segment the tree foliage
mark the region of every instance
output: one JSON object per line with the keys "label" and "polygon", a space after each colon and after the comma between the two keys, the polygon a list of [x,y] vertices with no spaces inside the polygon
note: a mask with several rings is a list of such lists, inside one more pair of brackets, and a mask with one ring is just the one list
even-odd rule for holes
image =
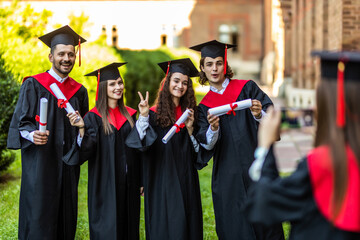
{"label": "tree foliage", "polygon": [[90,28],[93,24],[88,21],[89,20],[89,16],[85,15],[85,13],[84,12],[80,12],[82,13],[78,16],[72,13],[68,16],[70,22],[69,23],[69,24],[74,30],[76,32],[80,35],[85,38],[87,38],[90,36],[90,32],[88,32],[89,26]]}
{"label": "tree foliage", "polygon": [[44,34],[48,20],[48,18],[53,14],[47,10],[40,12],[36,12],[28,5],[22,5],[17,2],[19,1],[12,1],[9,6],[2,3],[2,7],[0,9],[0,36],[2,36],[0,43],[0,49],[3,53],[3,57],[7,68],[16,78],[19,82],[23,77],[40,72],[50,65],[47,59],[48,51],[44,52],[45,47],[38,47],[39,40],[36,38]]}

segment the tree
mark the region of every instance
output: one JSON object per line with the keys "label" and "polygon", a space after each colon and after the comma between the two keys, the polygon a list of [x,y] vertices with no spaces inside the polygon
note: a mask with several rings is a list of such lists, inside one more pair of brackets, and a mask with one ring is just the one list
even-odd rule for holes
{"label": "tree", "polygon": [[[36,12],[28,5],[20,5],[18,1],[14,1],[8,6],[2,6],[0,9],[0,35],[2,38],[0,42],[0,49],[3,53],[2,56],[5,62],[6,69],[9,71],[20,81],[22,77],[40,72],[50,64],[45,60],[48,53],[44,51],[45,47],[41,49],[42,48],[37,47],[38,41],[37,37],[43,35],[49,18],[52,14],[52,12],[45,10],[41,12]],[[30,62],[33,64],[28,64]]]}

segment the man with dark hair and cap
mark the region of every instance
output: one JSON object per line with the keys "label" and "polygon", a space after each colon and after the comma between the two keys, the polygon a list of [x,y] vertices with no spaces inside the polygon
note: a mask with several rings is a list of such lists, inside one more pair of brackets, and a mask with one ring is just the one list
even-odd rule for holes
{"label": "man with dark hair and cap", "polygon": [[[247,194],[247,190],[251,183],[248,173],[249,168],[254,159],[254,154],[257,144],[257,130],[260,121],[265,114],[265,110],[273,104],[270,98],[251,80],[242,80],[232,79],[233,73],[227,62],[227,49],[236,45],[225,44],[214,40],[194,46],[190,48],[201,52],[200,69],[200,84],[210,83],[210,90],[204,97],[198,106],[199,114],[199,131],[196,136],[204,148],[208,150],[208,154],[202,154],[199,168],[206,166],[208,161],[213,157],[212,191],[217,233],[218,237],[223,240],[232,239],[284,239],[281,223],[270,229],[266,229],[259,225],[249,223],[242,210]],[[231,111],[227,114],[219,117],[208,114],[208,109],[239,101],[252,98],[252,107],[239,111]]]}
{"label": "man with dark hair and cap", "polygon": [[[75,47],[86,41],[76,33],[69,26],[65,26],[38,38],[51,48],[49,59],[53,67],[48,71],[32,76],[24,78],[20,91],[18,102],[13,115],[9,130],[7,145],[8,149],[21,149],[22,167],[22,176],[20,197],[18,235],[18,239],[74,239],[76,230],[77,218],[77,192],[80,170],[80,166],[70,166],[63,161],[65,156],[76,142],[75,140],[78,133],[78,128],[72,126],[66,116],[65,106],[69,103],[79,114],[84,115],[88,110],[88,97],[86,88],[68,76],[74,65],[76,57]],[[45,125],[39,121],[41,97],[48,100],[46,132],[39,131],[39,124]],[[56,83],[67,100],[57,98],[49,86]]]}

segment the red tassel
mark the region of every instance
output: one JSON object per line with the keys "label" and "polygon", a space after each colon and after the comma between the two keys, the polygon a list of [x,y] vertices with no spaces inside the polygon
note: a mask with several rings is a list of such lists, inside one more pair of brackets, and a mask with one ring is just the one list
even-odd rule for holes
{"label": "red tassel", "polygon": [[98,99],[98,91],[99,87],[100,75],[100,68],[98,71],[97,85],[96,96],[96,102]]}
{"label": "red tassel", "polygon": [[81,65],[81,39],[79,38],[78,46],[79,50],[79,68]]}
{"label": "red tassel", "polygon": [[338,83],[337,92],[337,116],[336,123],[338,127],[343,128],[345,125],[346,120],[345,119],[345,105],[344,86],[344,74],[345,66],[344,62],[340,61],[338,64],[338,72],[337,85]]}
{"label": "red tassel", "polygon": [[164,85],[168,74],[171,61],[169,61],[168,64],[167,70],[164,81],[163,82],[161,88],[161,92],[163,89],[163,87]]}
{"label": "red tassel", "polygon": [[225,45],[225,49],[224,62],[224,75],[226,75],[227,71],[227,45]]}

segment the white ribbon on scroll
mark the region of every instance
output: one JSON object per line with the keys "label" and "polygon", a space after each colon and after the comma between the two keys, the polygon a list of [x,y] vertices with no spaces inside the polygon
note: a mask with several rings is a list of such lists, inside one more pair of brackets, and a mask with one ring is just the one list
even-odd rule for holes
{"label": "white ribbon on scroll", "polygon": [[48,100],[45,98],[41,98],[40,101],[40,108],[39,125],[39,131],[42,132],[46,132],[47,118]]}
{"label": "white ribbon on scroll", "polygon": [[189,115],[189,109],[187,109],[180,117],[163,138],[162,141],[165,145],[167,143],[176,132],[180,130],[181,126],[187,119]]}
{"label": "white ribbon on scroll", "polygon": [[[50,85],[51,90],[52,90],[58,100],[63,100],[63,103],[65,103],[65,109],[67,112],[68,113],[75,113],[75,111],[64,95],[60,89],[57,85],[58,84],[54,83]],[[74,122],[78,122],[80,120],[79,116],[78,119]]]}
{"label": "white ribbon on scroll", "polygon": [[[251,99],[248,99],[244,100],[236,102],[229,104],[224,105],[217,107],[211,108],[208,110],[209,114],[217,116],[220,116],[226,114],[230,114],[230,113],[235,111],[244,109],[248,108],[252,106],[252,101]],[[235,113],[234,114],[235,116]]]}

